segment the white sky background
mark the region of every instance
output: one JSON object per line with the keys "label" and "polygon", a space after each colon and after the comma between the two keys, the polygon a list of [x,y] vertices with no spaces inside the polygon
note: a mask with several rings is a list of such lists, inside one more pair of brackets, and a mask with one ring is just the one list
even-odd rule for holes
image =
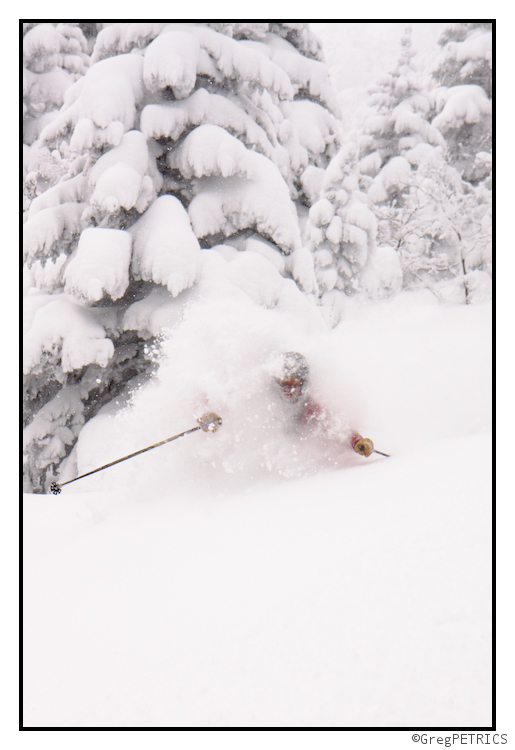
{"label": "white sky background", "polygon": [[[401,36],[407,21],[396,22],[366,23],[311,23],[310,26],[322,42],[325,55],[335,87],[339,90],[347,88],[366,87],[374,82],[380,74],[394,66],[399,56]],[[412,23],[412,33],[413,47],[420,55],[415,61],[421,65],[430,62],[438,52],[440,48],[437,41],[441,31],[447,22],[438,23]]]}

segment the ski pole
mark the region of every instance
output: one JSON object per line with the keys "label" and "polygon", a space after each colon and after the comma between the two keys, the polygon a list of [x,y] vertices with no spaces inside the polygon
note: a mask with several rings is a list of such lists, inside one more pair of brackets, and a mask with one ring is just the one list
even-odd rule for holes
{"label": "ski pole", "polygon": [[222,418],[213,413],[208,413],[197,419],[199,425],[195,427],[142,449],[116,460],[61,484],[54,482],[50,485],[50,490],[53,494],[57,495],[61,493],[61,487],[98,472],[143,453],[189,434],[199,430],[206,432],[215,432],[222,424]]}

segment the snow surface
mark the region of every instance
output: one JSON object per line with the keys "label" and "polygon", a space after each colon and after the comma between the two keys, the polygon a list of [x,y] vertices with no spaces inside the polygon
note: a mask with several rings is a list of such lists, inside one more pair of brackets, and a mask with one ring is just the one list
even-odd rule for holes
{"label": "snow surface", "polygon": [[[392,301],[349,306],[343,322],[331,332],[317,326],[307,299],[299,293],[299,315],[267,309],[240,300],[239,315],[234,315],[237,288],[215,284],[207,307],[194,303],[177,319],[173,337],[162,345],[165,357],[153,382],[140,390],[120,413],[101,412],[82,430],[66,479],[193,426],[201,411],[217,409],[225,421],[217,434],[196,433],[64,488],[61,496],[24,496],[25,727],[458,727],[491,725],[491,508],[490,305],[440,306],[429,293],[403,293]],[[312,394],[331,412],[338,427],[356,426],[392,457],[361,459],[330,436],[308,435],[304,441],[288,425],[288,404],[277,403],[270,380],[270,356],[283,346],[304,351],[312,363]],[[231,267],[214,249],[207,258]]]}

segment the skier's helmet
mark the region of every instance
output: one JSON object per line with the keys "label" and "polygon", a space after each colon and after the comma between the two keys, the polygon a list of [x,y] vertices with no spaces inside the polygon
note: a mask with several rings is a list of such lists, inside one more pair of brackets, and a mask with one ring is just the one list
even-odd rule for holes
{"label": "skier's helmet", "polygon": [[286,352],[282,357],[279,373],[276,379],[281,389],[283,395],[287,400],[295,402],[299,399],[309,374],[309,366],[305,357],[301,354],[297,352]]}
{"label": "skier's helmet", "polygon": [[309,372],[309,366],[305,356],[297,352],[286,352],[283,356],[282,360],[281,379],[292,378],[302,383],[307,380]]}

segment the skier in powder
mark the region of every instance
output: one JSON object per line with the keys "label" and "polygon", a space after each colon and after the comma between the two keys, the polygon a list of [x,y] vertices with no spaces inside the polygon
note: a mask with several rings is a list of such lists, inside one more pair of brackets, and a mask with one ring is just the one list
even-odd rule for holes
{"label": "skier in powder", "polygon": [[[296,407],[295,420],[302,427],[320,425],[323,429],[325,417],[323,409],[310,398],[308,389],[309,365],[305,357],[297,352],[286,352],[282,357],[277,376],[276,381],[280,389],[282,398]],[[350,445],[358,454],[368,457],[375,451],[372,440],[365,438],[355,431],[350,438]]]}

